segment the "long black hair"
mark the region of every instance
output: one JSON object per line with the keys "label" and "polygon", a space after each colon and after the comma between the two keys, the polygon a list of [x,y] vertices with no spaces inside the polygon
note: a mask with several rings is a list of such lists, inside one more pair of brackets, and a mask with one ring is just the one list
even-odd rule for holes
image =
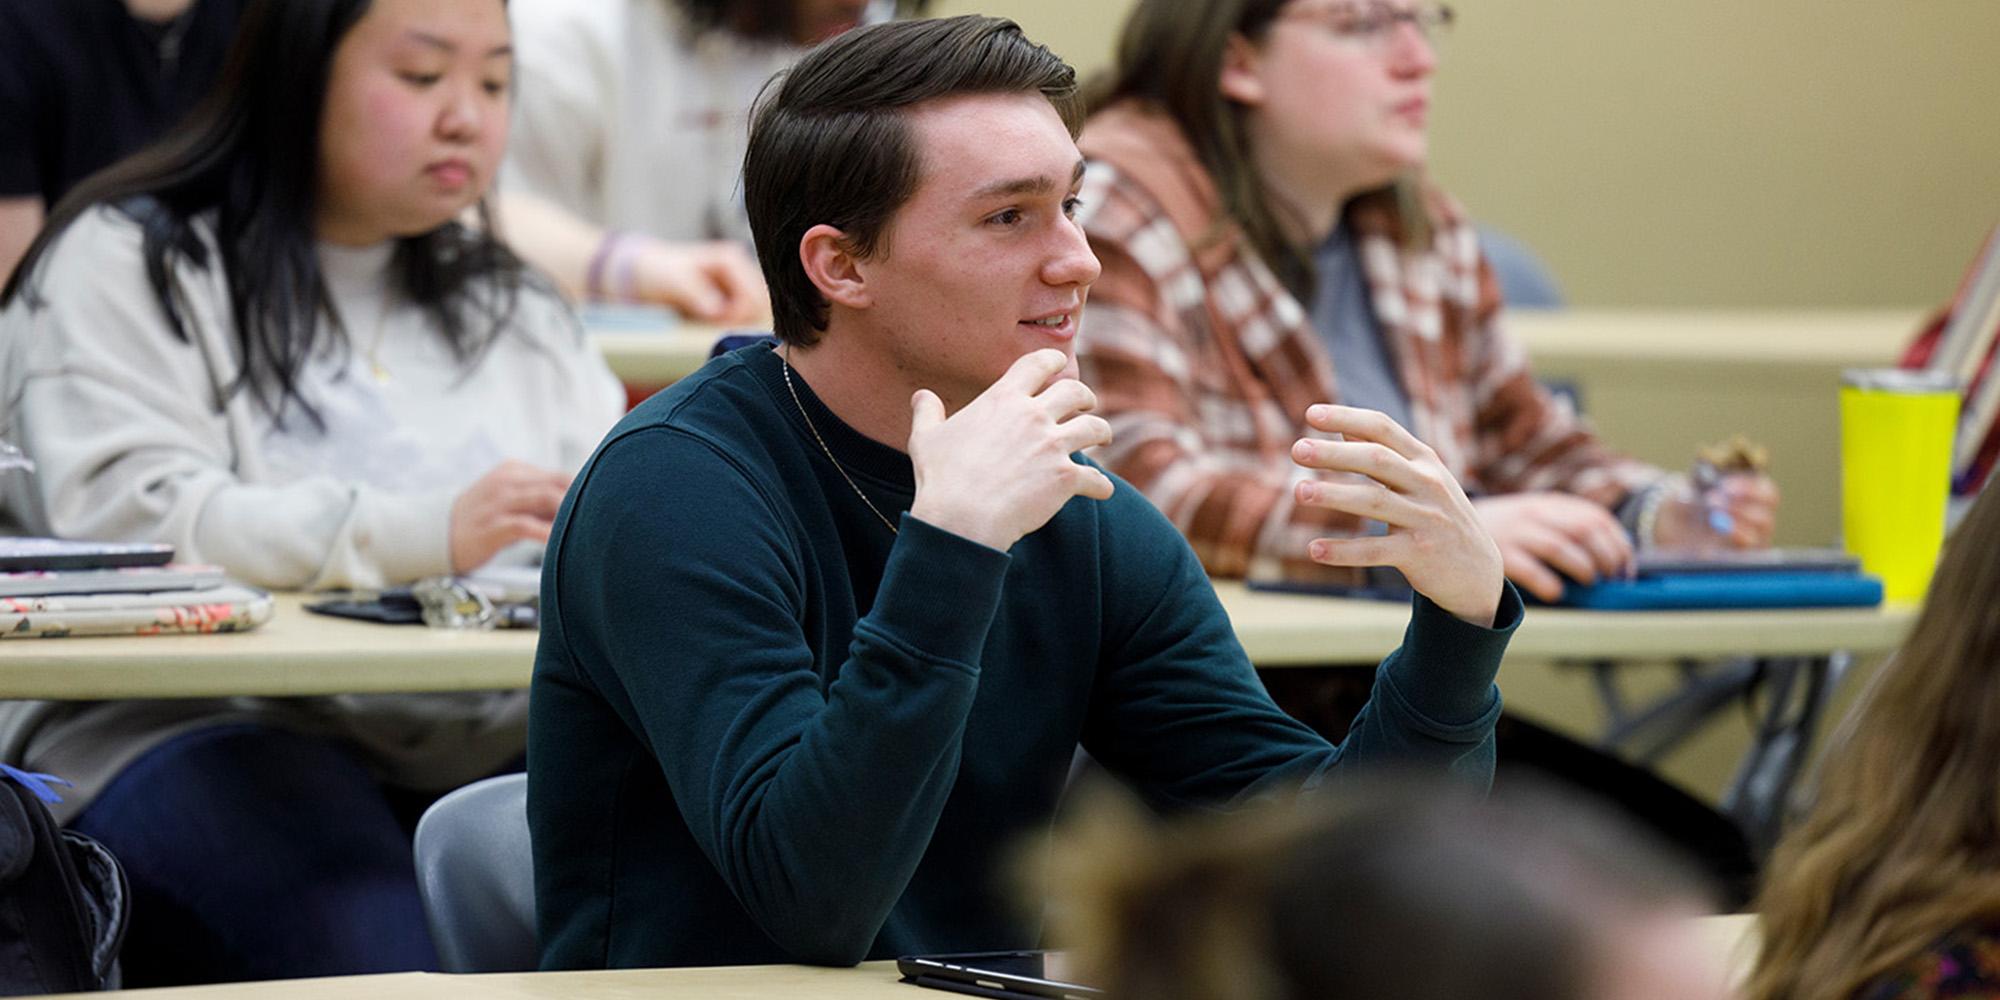
{"label": "long black hair", "polygon": [[[226,279],[242,368],[226,393],[245,391],[280,423],[288,404],[296,404],[317,427],[323,423],[299,389],[301,371],[320,346],[323,313],[351,350],[351,340],[333,310],[319,269],[314,228],[320,125],[334,55],[339,43],[368,10],[372,0],[250,0],[217,84],[184,121],[155,143],[81,182],[57,204],[0,296],[0,309],[22,295],[31,309],[41,307],[30,278],[38,263],[69,225],[97,206],[110,206],[139,224],[147,280],[177,339],[190,341],[185,317],[172,291],[177,266],[212,267],[195,221],[213,212],[214,235]],[[511,318],[526,271],[518,258],[494,237],[486,203],[481,200],[476,230],[452,221],[426,233],[398,238],[392,266],[404,294],[428,312],[461,363],[478,357]]]}

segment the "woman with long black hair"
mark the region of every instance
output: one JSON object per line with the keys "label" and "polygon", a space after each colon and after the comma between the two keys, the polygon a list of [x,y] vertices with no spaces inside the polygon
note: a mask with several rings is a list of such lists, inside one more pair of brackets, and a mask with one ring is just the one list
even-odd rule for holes
{"label": "woman with long black hair", "polygon": [[[570,476],[620,411],[621,392],[557,297],[489,233],[458,221],[486,192],[507,143],[512,41],[502,0],[268,0],[251,4],[218,88],[168,138],[80,185],[56,209],[0,300],[0,430],[37,460],[37,479],[7,499],[32,531],[69,536],[173,542],[182,561],[216,563],[246,581],[282,588],[377,586],[472,569],[542,541]],[[515,762],[522,750],[525,697],[518,693],[9,705],[0,715],[0,747],[10,759],[77,780],[62,817],[109,844],[132,874],[135,907],[125,955],[128,986],[426,967],[435,962],[416,894],[406,825],[429,796]]]}

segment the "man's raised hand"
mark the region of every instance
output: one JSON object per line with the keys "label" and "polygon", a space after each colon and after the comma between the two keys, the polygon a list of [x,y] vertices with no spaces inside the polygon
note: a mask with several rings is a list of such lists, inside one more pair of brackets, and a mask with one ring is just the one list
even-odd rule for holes
{"label": "man's raised hand", "polygon": [[1089,412],[1097,406],[1094,393],[1077,379],[1059,377],[1069,364],[1066,354],[1045,348],[1020,357],[994,384],[957,413],[947,416],[942,401],[928,389],[920,389],[912,397],[913,417],[909,447],[917,488],[910,514],[932,525],[1004,552],[1023,536],[1041,527],[1075,495],[1107,500],[1113,493],[1112,481],[1099,470],[1070,460],[1071,453],[1111,441],[1109,423]]}
{"label": "man's raised hand", "polygon": [[1391,566],[1401,571],[1415,589],[1458,618],[1484,626],[1492,625],[1504,586],[1501,552],[1486,532],[1463,490],[1432,449],[1380,411],[1320,403],[1307,409],[1307,422],[1316,429],[1341,435],[1343,440],[1299,439],[1292,448],[1293,460],[1310,469],[1351,474],[1335,480],[1310,479],[1296,484],[1296,497],[1299,504],[1336,510],[1380,521],[1388,526],[1387,535],[1316,539],[1309,544],[1308,557],[1327,566]]}

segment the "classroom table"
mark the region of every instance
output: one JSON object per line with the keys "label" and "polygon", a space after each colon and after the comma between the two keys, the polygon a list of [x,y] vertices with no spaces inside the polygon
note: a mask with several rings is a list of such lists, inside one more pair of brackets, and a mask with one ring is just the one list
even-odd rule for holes
{"label": "classroom table", "polygon": [[[1509,645],[1508,662],[1577,661],[1593,669],[1610,724],[1598,743],[1620,753],[1642,744],[1665,749],[1694,732],[1718,713],[1764,691],[1763,718],[1719,803],[1761,850],[1775,839],[1787,795],[1808,758],[1821,719],[1852,657],[1880,655],[1896,648],[1914,620],[1915,608],[1893,605],[1880,608],[1662,612],[1612,612],[1535,608]],[[279,595],[272,622],[245,634],[0,639],[0,697],[64,699],[155,698],[244,695],[278,696],[519,688],[529,683],[536,640],[533,631],[454,632],[344,620],[305,612],[300,595]],[[1408,619],[1408,604],[1264,592],[1226,581],[1216,589],[1252,662],[1261,668],[1372,664],[1398,645]],[[1629,706],[1618,688],[1621,660],[1686,660],[1678,690]]]}
{"label": "classroom table", "polygon": [[[532,630],[457,632],[360,622],[308,613],[300,607],[311,598],[280,593],[271,623],[244,634],[0,639],[0,697],[66,699],[202,697],[221,695],[296,695],[517,688],[527,685],[537,636]],[[1535,608],[1509,645],[1510,660],[1598,660],[1719,657],[1732,655],[1821,656],[1833,653],[1879,654],[1896,648],[1915,617],[1913,607],[1892,605],[1879,608],[1677,612],[1606,612]],[[1227,581],[1216,589],[1253,663],[1266,668],[1375,662],[1399,644],[1409,613],[1407,604],[1261,592]]]}
{"label": "classroom table", "polygon": [[[893,961],[876,961],[845,969],[788,965],[599,971],[465,974],[404,973],[169,988],[128,992],[154,1000],[341,1000],[351,997],[391,1000],[624,1000],[631,998],[703,998],[707,1000],[938,1000],[958,995],[900,983]],[[1738,983],[1754,959],[1755,919],[1745,914],[1696,918],[1699,935]],[[71,994],[77,998],[104,994]]]}

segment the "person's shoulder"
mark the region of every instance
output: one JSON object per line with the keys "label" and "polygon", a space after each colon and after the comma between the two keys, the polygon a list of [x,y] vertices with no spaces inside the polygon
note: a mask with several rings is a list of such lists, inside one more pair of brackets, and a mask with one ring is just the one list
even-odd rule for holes
{"label": "person's shoulder", "polygon": [[145,229],[142,206],[99,204],[87,208],[50,239],[23,286],[42,291],[65,288],[78,283],[86,287],[98,287],[107,282],[121,283],[141,274]]}
{"label": "person's shoulder", "polygon": [[770,348],[760,345],[724,354],[641,402],[620,422],[619,431],[659,427],[698,437],[728,451],[747,447],[767,433],[774,414],[764,382],[756,370],[757,363],[770,357]]}
{"label": "person's shoulder", "polygon": [[1215,182],[1176,123],[1155,105],[1130,100],[1115,103],[1093,115],[1087,122],[1078,146],[1088,160],[1077,219],[1094,239],[1124,243],[1137,241],[1166,242],[1161,236],[1186,245],[1218,243],[1217,221],[1223,210]]}
{"label": "person's shoulder", "polygon": [[772,411],[760,380],[736,353],[716,359],[632,408],[608,433],[581,475],[593,504],[620,503],[631,497],[645,497],[648,503],[675,496],[734,497],[739,504],[755,496],[758,506],[770,506],[771,498],[784,491],[760,455],[772,438]]}

